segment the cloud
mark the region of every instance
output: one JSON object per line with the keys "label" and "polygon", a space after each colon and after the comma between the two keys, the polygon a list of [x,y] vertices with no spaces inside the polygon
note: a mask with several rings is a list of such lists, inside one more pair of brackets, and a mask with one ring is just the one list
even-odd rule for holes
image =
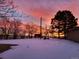
{"label": "cloud", "polygon": [[[79,11],[79,6],[78,8],[79,4],[79,0],[16,0],[16,2],[19,7],[19,9],[20,9],[27,15],[28,14],[33,16],[34,17],[38,18],[38,19],[42,16],[47,24],[50,23],[51,19],[50,21],[51,17],[55,17],[54,16],[58,10],[67,10],[65,9],[70,10],[71,10],[74,15],[79,18],[78,14],[79,15],[78,9]],[[29,21],[30,21],[30,20],[29,19]]]}

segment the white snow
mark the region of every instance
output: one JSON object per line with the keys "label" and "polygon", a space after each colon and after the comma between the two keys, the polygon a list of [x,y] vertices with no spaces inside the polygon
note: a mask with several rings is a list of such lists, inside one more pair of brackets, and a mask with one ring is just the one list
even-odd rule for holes
{"label": "white snow", "polygon": [[9,50],[1,54],[0,55],[3,59],[79,59],[79,44],[77,43],[76,43],[69,41],[65,40],[61,39],[63,40],[57,39],[44,40],[36,39],[24,39],[18,40],[19,39],[15,40],[0,40],[0,44],[4,43],[5,45],[5,43],[9,44],[7,43],[12,44],[18,44],[18,46],[13,46],[12,49]]}

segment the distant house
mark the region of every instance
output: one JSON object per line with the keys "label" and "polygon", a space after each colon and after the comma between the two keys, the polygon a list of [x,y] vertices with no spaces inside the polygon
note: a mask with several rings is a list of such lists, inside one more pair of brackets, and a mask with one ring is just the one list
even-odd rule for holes
{"label": "distant house", "polygon": [[77,27],[67,33],[66,38],[70,40],[72,40],[78,42],[79,42],[79,27]]}

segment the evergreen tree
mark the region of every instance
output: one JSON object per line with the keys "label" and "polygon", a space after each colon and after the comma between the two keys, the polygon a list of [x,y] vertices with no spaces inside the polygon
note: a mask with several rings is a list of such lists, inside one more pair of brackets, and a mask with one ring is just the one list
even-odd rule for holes
{"label": "evergreen tree", "polygon": [[[58,11],[55,16],[54,19],[53,18],[51,24],[53,24],[52,27],[54,27],[54,29],[57,28],[58,29],[58,33],[62,32],[63,31],[66,37],[66,33],[71,30],[77,26],[77,17],[76,19],[74,15],[73,17],[73,13],[72,15],[71,11],[65,10],[63,11]],[[55,20],[57,24],[54,24],[55,22]]]}

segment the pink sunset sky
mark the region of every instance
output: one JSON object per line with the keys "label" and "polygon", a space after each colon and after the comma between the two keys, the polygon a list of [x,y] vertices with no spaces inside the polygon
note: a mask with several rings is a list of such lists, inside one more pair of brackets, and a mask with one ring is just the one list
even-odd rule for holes
{"label": "pink sunset sky", "polygon": [[[30,15],[38,19],[42,16],[45,23],[45,24],[49,25],[47,24],[50,24],[51,20],[51,18],[53,18],[57,11],[60,10],[68,10],[72,11],[73,15],[77,18],[79,18],[79,0],[14,0],[15,4],[17,5],[19,10],[21,11],[26,15]],[[30,19],[29,20],[30,22]],[[27,22],[27,21],[26,20],[26,22]],[[79,21],[78,22],[79,24]]]}

